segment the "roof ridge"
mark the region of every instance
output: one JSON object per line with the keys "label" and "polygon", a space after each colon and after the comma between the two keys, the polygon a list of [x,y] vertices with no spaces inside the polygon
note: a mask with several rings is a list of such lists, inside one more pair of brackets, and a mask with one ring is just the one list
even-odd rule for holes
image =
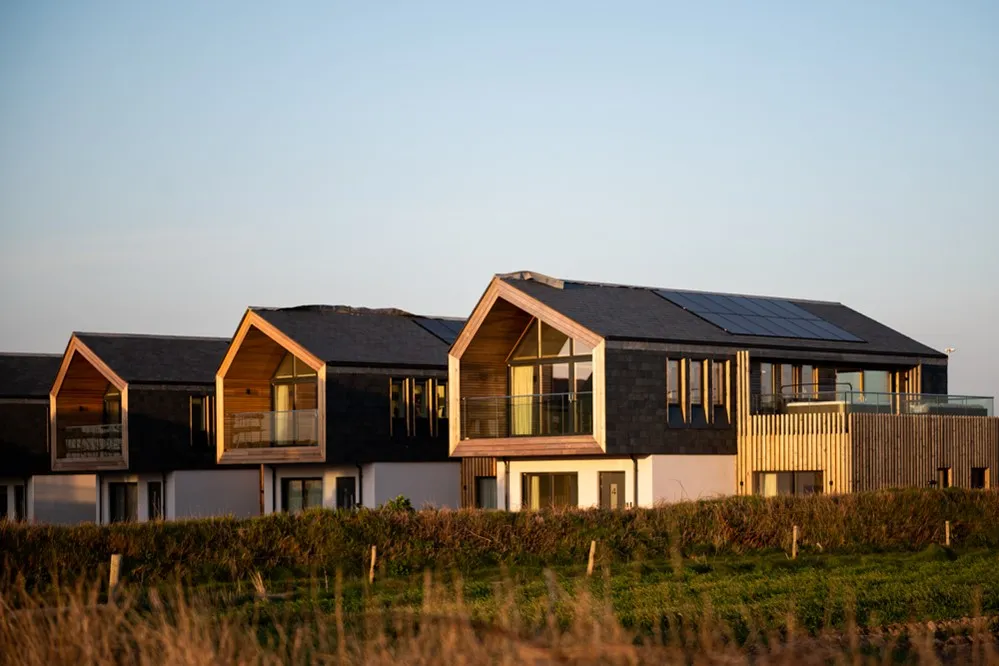
{"label": "roof ridge", "polygon": [[496,277],[537,282],[558,288],[564,288],[548,283],[555,282],[564,285],[574,284],[586,286],[616,288],[630,289],[650,291],[670,291],[682,293],[703,294],[726,296],[735,296],[775,300],[783,300],[792,302],[837,305],[846,307],[840,302],[836,301],[779,296],[762,295],[720,291],[715,291],[636,285],[569,279],[555,278],[531,271],[521,271],[513,273],[500,274]]}
{"label": "roof ridge", "polygon": [[193,340],[230,342],[231,338],[216,336],[201,336],[179,335],[136,333],[112,333],[85,331],[74,331],[72,335],[77,337],[86,336],[114,338],[133,338],[156,339],[179,340]]}

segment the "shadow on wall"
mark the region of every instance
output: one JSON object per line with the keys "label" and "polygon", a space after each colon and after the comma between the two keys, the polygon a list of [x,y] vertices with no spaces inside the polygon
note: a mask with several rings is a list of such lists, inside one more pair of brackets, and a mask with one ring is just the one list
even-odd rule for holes
{"label": "shadow on wall", "polygon": [[34,477],[32,481],[34,492],[34,522],[39,523],[62,524],[75,524],[94,521],[96,513],[96,475],[53,475]]}

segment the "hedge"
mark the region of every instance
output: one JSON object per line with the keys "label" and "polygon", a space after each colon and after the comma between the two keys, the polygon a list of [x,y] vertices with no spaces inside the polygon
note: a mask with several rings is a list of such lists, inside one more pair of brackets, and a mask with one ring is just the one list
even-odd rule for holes
{"label": "hedge", "polygon": [[400,575],[431,568],[467,571],[503,565],[560,565],[585,562],[591,540],[598,539],[600,560],[613,562],[662,559],[681,554],[744,553],[759,550],[790,549],[791,525],[799,525],[802,551],[847,552],[921,549],[944,540],[944,522],[950,520],[953,543],[970,547],[999,547],[999,492],[985,491],[909,489],[835,496],[761,498],[736,497],[625,511],[575,510],[510,513],[494,511],[313,510],[300,515],[279,514],[251,519],[220,518],[135,524],[56,526],[0,523],[0,587],[25,586],[32,589],[93,579],[106,568],[111,553],[123,554],[122,575],[132,582],[153,583],[179,578],[196,584],[246,579],[250,572],[259,571],[264,578],[310,575],[321,569],[355,575],[365,569],[371,545],[376,545],[381,574]]}

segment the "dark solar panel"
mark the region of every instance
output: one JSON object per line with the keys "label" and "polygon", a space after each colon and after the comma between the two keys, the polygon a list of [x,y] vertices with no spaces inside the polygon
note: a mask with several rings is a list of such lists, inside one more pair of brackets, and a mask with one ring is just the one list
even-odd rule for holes
{"label": "dark solar panel", "polygon": [[414,320],[421,326],[431,333],[449,344],[453,344],[458,334],[459,333],[447,324],[451,323],[435,319],[418,317]]}
{"label": "dark solar panel", "polygon": [[781,299],[657,290],[658,295],[732,334],[760,336],[862,342],[860,338],[830,323],[792,302]]}

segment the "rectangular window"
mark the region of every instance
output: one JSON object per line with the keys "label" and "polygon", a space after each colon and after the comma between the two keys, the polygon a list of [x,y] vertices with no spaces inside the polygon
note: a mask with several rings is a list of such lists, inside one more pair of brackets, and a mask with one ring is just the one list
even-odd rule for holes
{"label": "rectangular window", "polygon": [[163,507],[162,482],[156,481],[147,483],[148,520],[159,520],[163,518]]}
{"label": "rectangular window", "polygon": [[407,383],[405,379],[390,379],[390,426],[392,434],[396,436],[404,436],[408,434]]}
{"label": "rectangular window", "polygon": [[979,467],[971,469],[971,489],[990,489],[990,470],[986,467]]}
{"label": "rectangular window", "polygon": [[574,473],[524,473],[522,477],[522,508],[532,510],[560,507],[574,507],[578,505],[578,475]]}
{"label": "rectangular window", "polygon": [[800,367],[797,389],[797,399],[811,399],[814,395],[816,387],[812,365],[804,365]]}
{"label": "rectangular window", "polygon": [[717,424],[727,425],[729,420],[727,405],[727,361],[721,361],[713,360],[709,363],[711,367],[710,374],[711,406],[713,422]]}
{"label": "rectangular window", "polygon": [[286,512],[293,513],[298,513],[305,510],[322,506],[322,499],[323,487],[321,478],[288,478],[282,480],[283,507]]}
{"label": "rectangular window", "polygon": [[688,382],[689,412],[690,416],[689,421],[693,426],[701,426],[707,423],[704,398],[704,372],[705,362],[701,360],[689,360]]}
{"label": "rectangular window", "polygon": [[428,386],[429,382],[425,380],[412,380],[413,392],[412,399],[414,411],[414,415],[416,419],[429,419]]}
{"label": "rectangular window", "polygon": [[937,488],[949,488],[952,484],[952,476],[950,467],[942,467],[937,469]]}
{"label": "rectangular window", "polygon": [[819,471],[805,471],[803,472],[759,472],[755,474],[755,493],[767,497],[790,495],[800,495],[821,494],[823,490],[823,473]]}
{"label": "rectangular window", "polygon": [[109,482],[108,486],[109,506],[109,517],[111,523],[126,522],[135,522],[138,517],[137,509],[138,505],[138,484],[134,482]]}
{"label": "rectangular window", "polygon": [[190,401],[190,431],[191,445],[195,447],[201,447],[209,445],[210,441],[209,434],[211,430],[211,404],[212,400],[211,396],[191,396]]}
{"label": "rectangular window", "polygon": [[485,509],[497,509],[497,480],[495,476],[482,476],[475,479],[475,504],[476,508]]}
{"label": "rectangular window", "polygon": [[27,519],[26,489],[24,485],[14,485],[14,519],[18,521],[23,521]]}
{"label": "rectangular window", "polygon": [[666,369],[667,377],[667,419],[669,424],[683,424],[683,413],[681,408],[680,389],[681,384],[680,371],[680,361],[677,359],[668,359]]}
{"label": "rectangular window", "polygon": [[0,485],[0,520],[4,520],[8,519],[8,513],[9,509],[8,502],[8,487],[5,485]]}

